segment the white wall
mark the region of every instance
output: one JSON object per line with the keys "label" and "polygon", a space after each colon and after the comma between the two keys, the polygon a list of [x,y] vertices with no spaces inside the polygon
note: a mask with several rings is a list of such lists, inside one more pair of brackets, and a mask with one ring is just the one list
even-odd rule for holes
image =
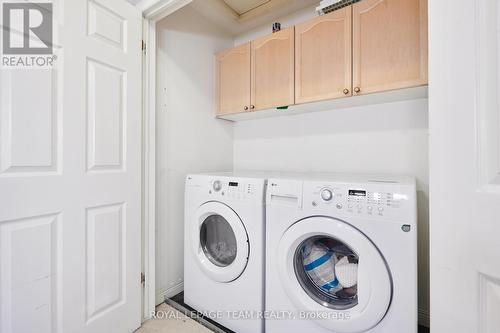
{"label": "white wall", "polygon": [[232,125],[225,121],[215,119],[214,100],[215,65],[213,54],[232,45],[233,41],[227,34],[219,30],[188,6],[163,20],[157,25],[157,85],[158,89],[157,112],[157,185],[156,198],[157,202],[156,275],[157,303],[162,302],[165,294],[171,296],[182,289],[183,273],[184,180],[187,173],[223,170],[231,170],[233,157],[232,134]]}
{"label": "white wall", "polygon": [[350,172],[412,175],[416,177],[418,190],[419,238],[419,303],[422,324],[427,324],[429,308],[428,214],[428,103],[425,99],[329,111],[240,122],[234,125],[234,169],[239,170],[259,170],[313,172]]}

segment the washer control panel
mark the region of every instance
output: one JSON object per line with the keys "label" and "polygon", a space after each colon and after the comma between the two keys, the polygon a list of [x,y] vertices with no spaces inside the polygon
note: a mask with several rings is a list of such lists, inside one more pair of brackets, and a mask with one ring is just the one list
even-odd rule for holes
{"label": "washer control panel", "polygon": [[355,216],[362,216],[370,218],[399,218],[410,215],[415,206],[415,195],[414,186],[412,191],[408,185],[386,184],[346,184],[310,182],[304,182],[303,193],[303,203],[304,207],[310,207],[316,209],[326,208],[331,209],[335,209],[339,214]]}

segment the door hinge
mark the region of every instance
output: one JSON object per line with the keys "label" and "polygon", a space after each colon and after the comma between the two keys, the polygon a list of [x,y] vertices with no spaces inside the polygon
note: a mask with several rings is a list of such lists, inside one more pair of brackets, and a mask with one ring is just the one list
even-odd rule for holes
{"label": "door hinge", "polygon": [[145,283],[145,274],[143,273],[141,273],[140,278],[141,284],[144,285]]}
{"label": "door hinge", "polygon": [[146,44],[144,40],[142,40],[141,43],[141,49],[145,54],[146,50]]}

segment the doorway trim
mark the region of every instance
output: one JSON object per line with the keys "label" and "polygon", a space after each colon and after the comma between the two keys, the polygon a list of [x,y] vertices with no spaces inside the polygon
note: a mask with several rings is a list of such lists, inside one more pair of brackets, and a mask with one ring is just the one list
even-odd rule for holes
{"label": "doorway trim", "polygon": [[143,16],[143,43],[145,47],[143,61],[143,166],[142,193],[143,221],[143,262],[144,282],[143,307],[143,321],[150,319],[156,308],[156,283],[155,279],[156,273],[155,261],[156,253],[156,161],[156,24],[165,17],[189,4],[194,0],[142,0],[137,5]]}

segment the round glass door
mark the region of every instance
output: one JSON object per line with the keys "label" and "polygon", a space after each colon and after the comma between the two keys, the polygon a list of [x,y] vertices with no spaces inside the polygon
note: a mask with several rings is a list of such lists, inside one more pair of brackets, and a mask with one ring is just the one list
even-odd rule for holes
{"label": "round glass door", "polygon": [[230,225],[225,218],[219,215],[210,215],[205,219],[200,228],[200,244],[204,253],[213,264],[219,267],[226,267],[233,263],[237,255],[237,243],[235,235]]}
{"label": "round glass door", "polygon": [[386,262],[382,254],[374,244],[364,233],[345,221],[325,216],[313,216],[297,221],[286,230],[279,241],[277,257],[277,273],[280,277],[281,285],[287,296],[300,311],[325,314],[312,321],[329,330],[340,333],[354,333],[366,331],[376,326],[386,315],[392,299],[392,279]]}
{"label": "round glass door", "polygon": [[246,267],[250,253],[249,248],[249,239],[243,223],[239,216],[228,206],[219,202],[209,202],[200,206],[197,211],[193,225],[188,225],[192,239],[191,238],[193,252],[201,269],[214,280],[220,282],[232,282],[242,274]]}
{"label": "round glass door", "polygon": [[302,241],[295,252],[294,265],[295,274],[301,286],[308,295],[314,300],[325,307],[338,310],[346,310],[355,307],[358,303],[358,290],[357,286],[358,282],[358,267],[359,257],[351,248],[341,241],[332,237],[324,236],[314,236]]}

